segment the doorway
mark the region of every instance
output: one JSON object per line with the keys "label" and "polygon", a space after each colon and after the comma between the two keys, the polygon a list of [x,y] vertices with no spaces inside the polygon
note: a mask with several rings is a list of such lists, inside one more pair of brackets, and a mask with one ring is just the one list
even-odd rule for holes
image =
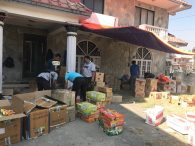
{"label": "doorway", "polygon": [[29,78],[34,77],[43,70],[43,69],[45,65],[46,46],[46,38],[45,36],[41,36],[32,34],[24,34],[23,43],[23,78]]}

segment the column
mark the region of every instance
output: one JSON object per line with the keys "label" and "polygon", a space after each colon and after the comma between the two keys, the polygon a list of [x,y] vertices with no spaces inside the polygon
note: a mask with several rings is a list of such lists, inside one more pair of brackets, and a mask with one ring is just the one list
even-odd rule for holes
{"label": "column", "polygon": [[[73,25],[66,25],[65,28],[66,26],[67,34],[67,52],[66,71],[69,72],[75,72],[76,70],[76,47],[77,41],[76,39],[77,35],[77,31],[78,27]],[[69,82],[68,84],[68,88],[69,87],[73,84]]]}
{"label": "column", "polygon": [[5,18],[5,13],[1,12],[0,13],[0,96],[2,94],[2,90],[3,78],[2,74],[3,66],[3,27],[4,23],[3,22]]}

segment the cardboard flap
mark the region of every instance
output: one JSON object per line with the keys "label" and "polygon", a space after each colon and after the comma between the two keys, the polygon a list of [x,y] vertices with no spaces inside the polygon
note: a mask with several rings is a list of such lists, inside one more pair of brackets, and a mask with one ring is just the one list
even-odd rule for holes
{"label": "cardboard flap", "polygon": [[35,97],[47,96],[51,96],[51,90],[44,90],[42,91],[36,91],[35,93]]}
{"label": "cardboard flap", "polygon": [[35,104],[40,107],[47,108],[49,108],[55,105],[56,103],[57,105],[57,102],[47,98],[43,97],[39,97],[35,99]]}
{"label": "cardboard flap", "polygon": [[11,106],[11,102],[10,104],[9,100],[0,100],[0,107],[4,107]]}
{"label": "cardboard flap", "polygon": [[20,118],[25,117],[25,114],[21,114],[23,113],[19,114],[15,114],[8,116],[4,116],[0,118],[0,121],[4,121],[9,120],[16,119]]}
{"label": "cardboard flap", "polygon": [[32,102],[26,101],[24,101],[24,113],[28,114],[29,113],[36,107],[36,104]]}

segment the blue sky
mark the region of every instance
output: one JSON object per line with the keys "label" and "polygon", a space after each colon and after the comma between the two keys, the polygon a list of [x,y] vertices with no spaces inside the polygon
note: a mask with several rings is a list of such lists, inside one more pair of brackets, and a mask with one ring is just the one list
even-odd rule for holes
{"label": "blue sky", "polygon": [[169,32],[173,34],[179,38],[180,38],[188,42],[189,43],[187,49],[191,49],[190,50],[195,47],[195,0],[185,0],[189,3],[192,4],[192,8],[188,10],[182,11],[178,13],[174,16],[170,16],[169,23]]}

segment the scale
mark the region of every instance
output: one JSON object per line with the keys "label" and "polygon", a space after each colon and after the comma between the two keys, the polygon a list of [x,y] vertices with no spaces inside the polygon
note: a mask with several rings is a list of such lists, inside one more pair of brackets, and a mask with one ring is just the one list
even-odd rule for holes
{"label": "scale", "polygon": [[55,66],[55,71],[57,71],[57,67],[60,66],[60,61],[52,61],[52,65]]}

